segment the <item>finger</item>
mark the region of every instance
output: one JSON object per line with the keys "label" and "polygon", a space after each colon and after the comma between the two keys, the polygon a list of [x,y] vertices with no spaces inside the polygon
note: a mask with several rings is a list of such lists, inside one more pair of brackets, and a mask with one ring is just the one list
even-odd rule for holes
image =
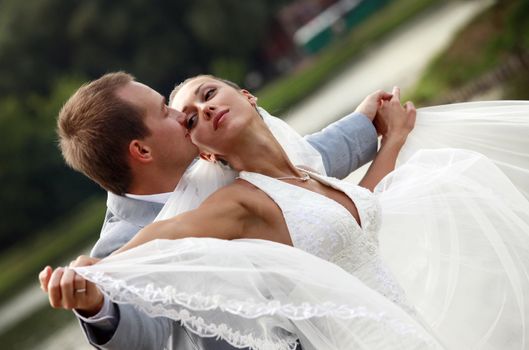
{"label": "finger", "polygon": [[86,295],[87,289],[87,281],[81,276],[76,273],[75,272],[74,281],[74,290],[75,296],[80,297]]}
{"label": "finger", "polygon": [[89,281],[86,281],[86,283],[87,295],[91,297],[100,295],[102,294],[97,285]]}
{"label": "finger", "polygon": [[395,86],[392,91],[393,96],[391,100],[394,101],[398,101],[400,104],[400,88],[396,86]]}
{"label": "finger", "polygon": [[382,130],[379,120],[379,118],[375,117],[374,121],[373,119],[373,124],[377,133],[377,136],[383,135],[382,134],[381,128]]}
{"label": "finger", "polygon": [[70,263],[70,267],[74,267],[79,266],[81,265],[85,258],[85,257],[86,256],[82,255],[80,256],[79,256],[74,260]]}
{"label": "finger", "polygon": [[393,95],[392,94],[382,90],[380,90],[376,92],[377,99],[378,101],[385,100],[389,100],[391,99]]}
{"label": "finger", "polygon": [[408,115],[415,114],[416,114],[416,107],[414,105],[411,101],[407,101],[405,105],[405,109]]}
{"label": "finger", "polygon": [[61,302],[61,292],[60,283],[62,276],[64,272],[64,268],[58,267],[52,274],[48,284],[48,295],[51,307],[57,308],[61,307],[62,303]]}
{"label": "finger", "polygon": [[416,113],[412,113],[411,117],[410,115],[409,124],[410,130],[413,130],[416,122]]}
{"label": "finger", "polygon": [[104,304],[104,297],[101,291],[97,287],[97,286],[89,281],[86,281],[86,293],[78,294],[76,307],[77,311],[80,311],[84,315],[89,317],[94,315],[101,311]]}
{"label": "finger", "polygon": [[75,261],[70,264],[70,267],[91,266],[90,265],[96,264],[95,263],[100,260],[98,259],[83,255],[80,255]]}
{"label": "finger", "polygon": [[40,286],[43,291],[46,292],[48,291],[48,285],[50,277],[51,277],[52,269],[50,266],[46,266],[39,274],[39,276]]}
{"label": "finger", "polygon": [[390,101],[392,99],[393,95],[394,94],[388,93],[384,93],[380,99],[382,101]]}
{"label": "finger", "polygon": [[66,268],[61,279],[60,286],[61,284],[62,304],[63,308],[67,309],[71,309],[75,306],[74,285],[74,281],[75,273],[72,269]]}
{"label": "finger", "polygon": [[410,129],[413,129],[414,126],[416,121],[416,115],[417,113],[416,108],[412,102],[410,101],[408,101],[405,106],[406,112],[409,118],[408,123],[410,127]]}

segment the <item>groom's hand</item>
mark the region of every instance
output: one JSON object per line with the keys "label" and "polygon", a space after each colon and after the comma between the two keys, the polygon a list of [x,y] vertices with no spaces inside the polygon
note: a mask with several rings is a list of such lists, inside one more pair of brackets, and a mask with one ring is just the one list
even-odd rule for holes
{"label": "groom's hand", "polygon": [[395,86],[392,92],[393,96],[390,101],[384,101],[376,116],[374,123],[381,135],[383,144],[389,139],[395,140],[400,144],[404,144],[407,137],[414,127],[416,118],[416,109],[413,103],[409,101],[402,106],[400,100],[400,89]]}
{"label": "groom's hand", "polygon": [[[46,266],[39,274],[41,289],[48,294],[50,304],[53,308],[74,309],[82,315],[88,317],[96,315],[101,309],[103,305],[104,299],[103,295],[95,285],[89,281],[78,275],[70,268],[64,267],[60,267],[54,270],[50,266]],[[93,264],[100,260],[84,256],[80,256],[77,260],[71,263],[69,267],[85,266]]]}
{"label": "groom's hand", "polygon": [[381,105],[383,101],[388,101],[392,98],[392,94],[386,92],[381,90],[379,90],[367,96],[360,104],[355,111],[363,114],[369,118],[372,122],[374,120],[378,110]]}
{"label": "groom's hand", "polygon": [[408,134],[413,128],[415,121],[416,111],[415,107],[411,101],[406,102],[403,107],[401,106],[400,97],[400,88],[394,87],[392,91],[392,98],[388,101],[383,101],[379,109],[373,122],[379,136],[383,136],[383,140],[388,138],[388,134],[396,129],[395,126],[396,122],[401,122],[404,124],[399,126],[399,130],[404,130],[404,134]]}

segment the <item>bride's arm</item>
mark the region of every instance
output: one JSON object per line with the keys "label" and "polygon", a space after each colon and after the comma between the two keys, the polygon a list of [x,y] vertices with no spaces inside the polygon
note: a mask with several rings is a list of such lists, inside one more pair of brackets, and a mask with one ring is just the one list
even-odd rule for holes
{"label": "bride's arm", "polygon": [[378,113],[387,121],[387,129],[383,134],[381,147],[363,179],[360,181],[359,185],[373,191],[376,185],[389,173],[394,170],[397,157],[415,123],[416,110],[412,103],[408,101],[403,108],[400,103],[400,90],[394,87],[392,99],[389,102],[383,101]]}
{"label": "bride's arm", "polygon": [[176,239],[188,237],[210,237],[230,240],[231,239],[241,238],[243,233],[242,229],[249,220],[253,217],[241,200],[240,191],[232,185],[218,191],[210,196],[199,208],[179,215],[169,219],[152,223],[141,230],[126,244],[122,247],[113,253],[116,254],[130,249],[155,239]]}

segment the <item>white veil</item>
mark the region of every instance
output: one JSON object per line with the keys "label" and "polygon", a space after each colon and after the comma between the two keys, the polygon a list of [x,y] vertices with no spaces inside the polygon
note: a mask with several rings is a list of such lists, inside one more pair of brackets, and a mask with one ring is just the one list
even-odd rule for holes
{"label": "white veil", "polygon": [[243,240],[227,241],[210,238],[187,238],[180,240],[155,240],[121,254],[107,258],[95,265],[75,269],[84,277],[96,282],[113,302],[133,304],[151,316],[165,316],[181,322],[185,327],[203,337],[220,337],[238,348],[294,350],[299,336],[304,350],[383,349],[440,349],[434,338],[413,318],[390,301],[367,287],[357,279],[337,266],[290,246],[262,240]]}
{"label": "white veil", "polygon": [[529,344],[529,101],[492,101],[464,103],[419,109],[416,124],[399,156],[399,166],[376,187],[383,213],[383,223],[380,233],[381,250],[384,258],[424,319],[450,349],[526,349]]}
{"label": "white veil", "polygon": [[[413,317],[337,266],[294,248],[261,240],[228,241],[192,238],[173,241],[156,241],[104,260],[95,266],[76,268],[77,272],[96,283],[115,302],[133,304],[151,315],[173,318],[198,335],[219,337],[240,348],[248,346],[257,349],[293,349],[299,337],[304,349],[526,349],[529,341],[529,204],[521,191],[527,195],[529,166],[529,102],[504,102],[465,103],[418,110],[417,124],[399,159],[399,167],[375,188],[383,210],[383,223],[380,235],[381,252],[419,312],[419,318]],[[286,129],[288,144],[287,155],[307,153],[306,142]],[[213,181],[207,191],[233,180],[235,174],[228,169],[216,165],[221,180],[211,171]],[[196,198],[207,196],[208,192],[196,193],[191,175],[182,188]],[[169,204],[173,208],[163,210],[166,217],[186,208]],[[452,146],[463,147],[471,151],[444,148]],[[197,199],[187,209],[195,207],[199,204]],[[296,165],[317,166],[293,161]],[[507,178],[494,163],[507,173]]]}
{"label": "white veil", "polygon": [[[180,181],[175,190],[154,221],[166,219],[187,211],[197,208],[207,197],[220,188],[234,181],[238,174],[230,168],[218,162],[216,163],[209,162],[198,158],[187,170]],[[267,111],[258,106],[258,112],[274,136],[282,146],[292,163],[297,166],[309,168],[321,174],[325,174],[325,170],[321,156],[314,148],[282,120],[270,115]]]}
{"label": "white veil", "polygon": [[416,308],[421,316],[449,349],[526,349],[529,344],[529,202],[493,162],[476,152],[452,149],[420,150],[380,183],[376,189],[383,215],[382,225],[379,235],[382,256],[407,294],[408,299]]}
{"label": "white veil", "polygon": [[525,197],[529,199],[529,101],[482,101],[444,105],[418,109],[416,125],[399,155],[399,161],[403,163],[419,150],[446,148],[457,148],[475,151],[492,160],[502,171]]}

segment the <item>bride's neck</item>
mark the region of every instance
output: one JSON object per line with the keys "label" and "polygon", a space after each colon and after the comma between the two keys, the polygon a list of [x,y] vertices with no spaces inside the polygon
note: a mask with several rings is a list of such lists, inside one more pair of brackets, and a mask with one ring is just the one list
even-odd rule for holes
{"label": "bride's neck", "polygon": [[238,171],[246,171],[258,173],[272,177],[295,176],[301,176],[300,172],[296,168],[290,161],[287,155],[269,130],[265,127],[252,132],[245,133],[238,142],[236,147],[230,155],[225,157],[229,164]]}

